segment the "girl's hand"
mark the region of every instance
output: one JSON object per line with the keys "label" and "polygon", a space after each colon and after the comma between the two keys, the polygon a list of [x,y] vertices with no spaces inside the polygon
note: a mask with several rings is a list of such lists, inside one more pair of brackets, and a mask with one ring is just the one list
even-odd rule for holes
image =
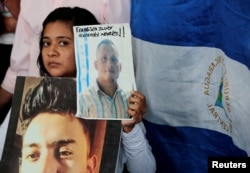
{"label": "girl's hand", "polygon": [[123,130],[123,131],[127,133],[131,131],[134,127],[135,124],[141,122],[144,114],[146,111],[147,106],[146,104],[146,100],[145,96],[141,93],[137,91],[132,91],[131,97],[129,99],[129,107],[127,111],[127,113],[133,118],[130,120],[122,120]]}

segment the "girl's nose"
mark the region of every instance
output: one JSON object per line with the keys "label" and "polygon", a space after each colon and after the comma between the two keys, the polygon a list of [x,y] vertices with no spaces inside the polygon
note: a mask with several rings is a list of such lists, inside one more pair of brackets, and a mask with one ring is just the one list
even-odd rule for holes
{"label": "girl's nose", "polygon": [[52,44],[49,49],[48,51],[48,55],[49,57],[53,57],[58,55],[57,46]]}

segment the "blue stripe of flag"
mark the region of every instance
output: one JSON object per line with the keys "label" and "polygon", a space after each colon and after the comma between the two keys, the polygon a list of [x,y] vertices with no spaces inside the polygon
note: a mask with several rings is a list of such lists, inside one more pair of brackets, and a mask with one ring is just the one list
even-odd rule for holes
{"label": "blue stripe of flag", "polygon": [[173,45],[178,46],[199,46],[214,47],[222,49],[225,53],[229,57],[244,64],[250,69],[250,4],[248,0],[239,0],[235,1],[221,0],[170,0],[166,1],[160,0],[155,1],[153,0],[133,0],[132,2],[131,19],[131,28],[133,36],[134,36],[143,40],[159,44]]}

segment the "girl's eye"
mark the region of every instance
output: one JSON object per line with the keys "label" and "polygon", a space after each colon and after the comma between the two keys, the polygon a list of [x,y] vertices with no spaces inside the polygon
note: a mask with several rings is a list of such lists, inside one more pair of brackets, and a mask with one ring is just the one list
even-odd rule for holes
{"label": "girl's eye", "polygon": [[43,47],[48,47],[50,44],[48,41],[43,41]]}
{"label": "girl's eye", "polygon": [[59,43],[61,46],[65,46],[69,44],[67,41],[62,41]]}

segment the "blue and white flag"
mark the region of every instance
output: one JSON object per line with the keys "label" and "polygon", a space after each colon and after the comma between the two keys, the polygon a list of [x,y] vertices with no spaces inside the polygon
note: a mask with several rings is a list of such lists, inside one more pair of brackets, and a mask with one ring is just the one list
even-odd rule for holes
{"label": "blue and white flag", "polygon": [[148,107],[144,122],[147,129],[147,135],[157,162],[157,172],[192,173],[198,173],[207,172],[207,167],[208,158],[218,156],[229,157],[233,156],[242,157],[250,156],[250,54],[250,4],[248,0],[236,0],[232,1],[224,0],[133,0],[131,12],[131,28],[133,37],[133,49],[137,89],[146,95]]}

